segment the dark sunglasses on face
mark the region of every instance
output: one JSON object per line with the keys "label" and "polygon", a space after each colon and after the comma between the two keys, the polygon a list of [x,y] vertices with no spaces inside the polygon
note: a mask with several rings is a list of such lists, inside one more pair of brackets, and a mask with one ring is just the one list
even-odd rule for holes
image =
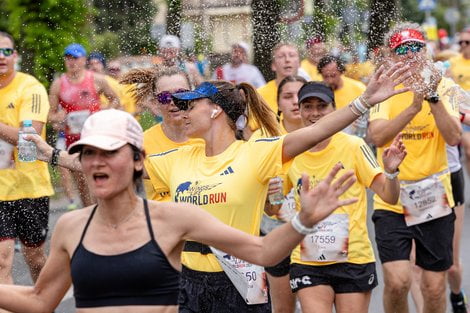
{"label": "dark sunglasses on face", "polygon": [[410,51],[413,53],[419,53],[424,46],[425,45],[419,44],[405,44],[398,46],[395,50],[395,54],[398,55],[405,55]]}
{"label": "dark sunglasses on face", "polygon": [[179,89],[174,92],[164,91],[161,92],[156,95],[157,100],[162,104],[166,105],[171,103],[172,99],[172,94],[177,93],[183,92],[187,92],[189,90],[185,89]]}
{"label": "dark sunglasses on face", "polygon": [[470,45],[470,40],[462,40],[458,42],[459,46],[461,46],[466,45],[466,46]]}
{"label": "dark sunglasses on face", "polygon": [[0,48],[0,53],[4,55],[5,57],[9,57],[10,56],[14,53],[14,49],[10,48]]}

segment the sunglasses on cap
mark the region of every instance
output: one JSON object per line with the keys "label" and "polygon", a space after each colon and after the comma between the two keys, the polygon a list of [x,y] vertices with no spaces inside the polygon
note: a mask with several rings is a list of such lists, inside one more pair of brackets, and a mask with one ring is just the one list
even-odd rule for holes
{"label": "sunglasses on cap", "polygon": [[470,45],[470,40],[462,40],[458,42],[459,46],[461,46],[466,45],[466,46]]}
{"label": "sunglasses on cap", "polygon": [[405,44],[398,46],[395,50],[395,54],[398,55],[405,55],[410,51],[413,53],[417,53],[421,51],[424,46],[423,44],[417,43],[414,43],[410,44]]}
{"label": "sunglasses on cap", "polygon": [[170,104],[172,100],[172,95],[175,93],[186,92],[189,90],[187,89],[179,89],[174,92],[164,91],[161,92],[156,95],[157,100],[162,104],[166,105]]}
{"label": "sunglasses on cap", "polygon": [[5,57],[9,57],[10,56],[14,53],[14,49],[10,48],[0,48],[0,53],[4,55]]}

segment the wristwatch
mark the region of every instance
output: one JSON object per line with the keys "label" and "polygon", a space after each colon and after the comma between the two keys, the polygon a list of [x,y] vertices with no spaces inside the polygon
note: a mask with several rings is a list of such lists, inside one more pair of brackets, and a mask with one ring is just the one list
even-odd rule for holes
{"label": "wristwatch", "polygon": [[439,102],[440,100],[439,94],[437,92],[433,92],[431,93],[427,96],[425,98],[426,101],[432,104],[435,104]]}
{"label": "wristwatch", "polygon": [[385,175],[387,179],[391,180],[395,179],[399,174],[400,172],[397,168],[396,172],[392,173],[387,173],[389,172],[384,171],[384,175]]}

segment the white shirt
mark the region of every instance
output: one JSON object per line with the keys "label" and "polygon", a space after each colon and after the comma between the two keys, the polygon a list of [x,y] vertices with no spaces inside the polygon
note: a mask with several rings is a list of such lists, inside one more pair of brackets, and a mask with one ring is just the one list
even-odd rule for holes
{"label": "white shirt", "polygon": [[[263,76],[257,67],[253,65],[244,63],[237,67],[232,67],[231,63],[228,63],[222,66],[222,79],[225,80],[230,81],[237,84],[242,82],[246,82],[252,84],[256,88],[260,87],[266,84],[266,82]],[[217,68],[213,75],[212,79],[217,79],[218,73]]]}

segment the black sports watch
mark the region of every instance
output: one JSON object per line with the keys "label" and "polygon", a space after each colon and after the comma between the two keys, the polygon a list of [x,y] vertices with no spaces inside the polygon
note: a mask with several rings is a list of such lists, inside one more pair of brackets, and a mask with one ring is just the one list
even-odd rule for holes
{"label": "black sports watch", "polygon": [[435,104],[439,102],[440,100],[439,94],[436,92],[434,92],[430,94],[426,97],[425,98],[426,101],[432,104]]}

